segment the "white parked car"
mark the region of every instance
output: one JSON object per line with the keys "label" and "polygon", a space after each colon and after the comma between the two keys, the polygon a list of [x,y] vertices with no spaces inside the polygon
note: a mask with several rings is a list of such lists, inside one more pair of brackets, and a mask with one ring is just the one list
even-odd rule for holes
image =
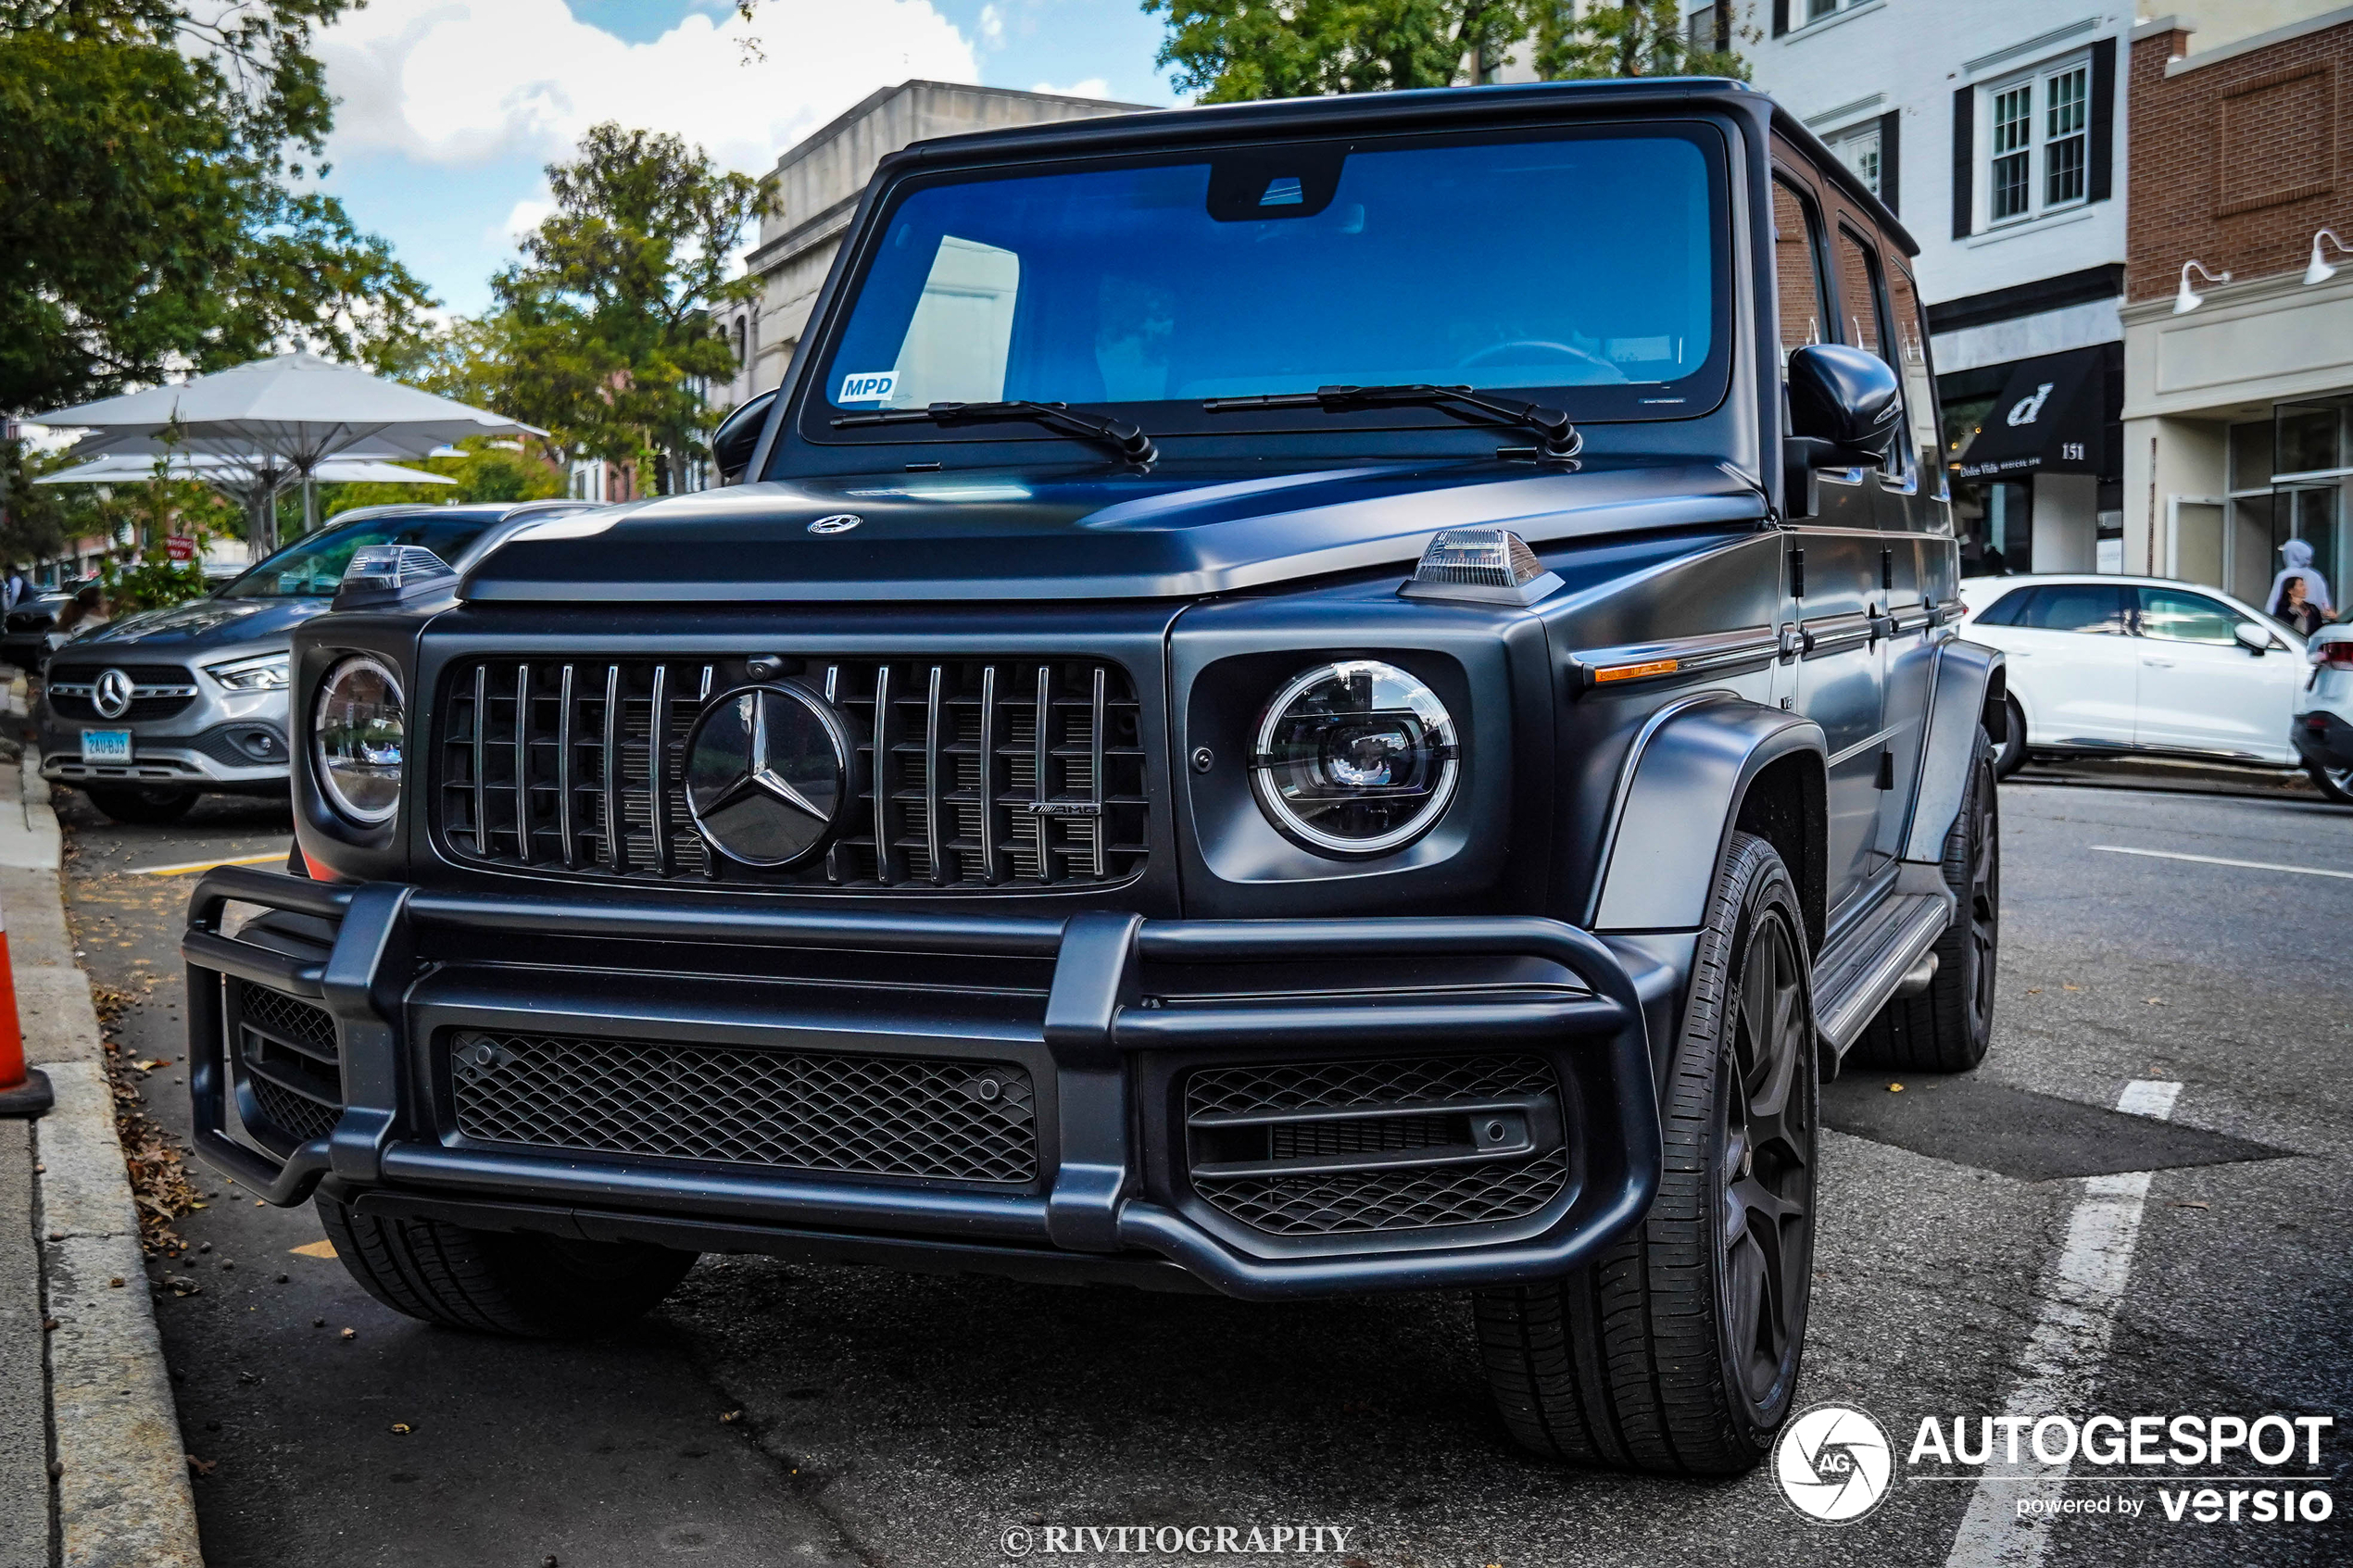
{"label": "white parked car", "polygon": [[2008,734],[1996,758],[1997,774],[2007,775],[2033,755],[2091,756],[2134,752],[2291,767],[2306,762],[2290,731],[2301,690],[2313,674],[2303,639],[2259,611],[2221,591],[2177,580],[2111,575],[2032,574],[1962,580],[1962,635],[2007,654]]}
{"label": "white parked car", "polygon": [[2353,625],[2339,624],[2322,627],[2309,641],[2310,672],[2296,696],[2291,737],[2310,776],[2325,796],[2341,804],[2353,804]]}

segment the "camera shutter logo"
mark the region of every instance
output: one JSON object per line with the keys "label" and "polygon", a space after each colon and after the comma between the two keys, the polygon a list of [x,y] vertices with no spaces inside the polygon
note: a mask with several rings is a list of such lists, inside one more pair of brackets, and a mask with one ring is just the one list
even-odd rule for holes
{"label": "camera shutter logo", "polygon": [[863,519],[854,514],[835,514],[814,520],[808,524],[808,532],[815,534],[829,535],[846,533],[859,526]]}
{"label": "camera shutter logo", "polygon": [[1818,1523],[1837,1525],[1852,1523],[1870,1513],[1888,1494],[1894,1473],[1892,1447],[1884,1429],[1869,1414],[1850,1407],[1824,1403],[1803,1411],[1786,1425],[1775,1448],[1774,1475],[1785,1498],[1798,1512]]}
{"label": "camera shutter logo", "polygon": [[130,709],[134,695],[134,682],[125,671],[120,669],[108,669],[99,673],[94,684],[92,699],[94,707],[100,716],[110,719],[121,717]]}

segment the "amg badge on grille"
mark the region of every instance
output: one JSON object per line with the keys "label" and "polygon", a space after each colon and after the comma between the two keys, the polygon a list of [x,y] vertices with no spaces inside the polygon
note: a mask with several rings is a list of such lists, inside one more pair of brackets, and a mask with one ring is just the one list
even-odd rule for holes
{"label": "amg badge on grille", "polygon": [[699,716],[688,736],[685,784],[689,811],[699,832],[719,851],[750,867],[784,867],[801,861],[824,845],[845,799],[849,748],[841,721],[820,696],[795,683],[741,687],[720,696]]}

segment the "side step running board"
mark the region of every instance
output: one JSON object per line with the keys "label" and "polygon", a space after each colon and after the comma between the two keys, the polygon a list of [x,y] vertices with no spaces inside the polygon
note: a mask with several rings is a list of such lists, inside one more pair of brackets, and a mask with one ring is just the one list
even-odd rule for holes
{"label": "side step running board", "polygon": [[1888,1000],[1920,972],[1934,972],[1924,961],[1949,922],[1951,904],[1931,893],[1894,897],[1858,929],[1847,935],[1826,953],[1816,972],[1816,1010],[1818,1027],[1831,1047],[1842,1056]]}

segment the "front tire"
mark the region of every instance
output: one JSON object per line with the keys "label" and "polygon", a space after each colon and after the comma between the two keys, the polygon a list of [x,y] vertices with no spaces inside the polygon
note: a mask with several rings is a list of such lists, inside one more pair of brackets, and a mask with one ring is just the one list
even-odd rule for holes
{"label": "front tire", "polygon": [[1781,859],[1764,839],[1735,834],[1698,943],[1684,1026],[1662,1115],[1666,1160],[1659,1193],[1645,1219],[1587,1266],[1554,1281],[1478,1293],[1476,1310],[1486,1367],[1505,1424],[1523,1446],[1567,1462],[1677,1475],[1736,1475],[1760,1463],[1793,1408],[1810,1295],[1818,1088],[1807,965],[1794,887]]}
{"label": "front tire", "polygon": [[1868,1027],[1849,1055],[1858,1065],[1911,1072],[1957,1073],[1975,1068],[1982,1060],[1990,1043],[1999,948],[1999,873],[1998,800],[1992,745],[1981,729],[1971,764],[1971,785],[1947,837],[1943,872],[1960,902],[1953,922],[1932,949],[1939,965],[1927,991],[1918,997],[1892,998]]}
{"label": "front tire", "polygon": [[197,790],[161,786],[84,786],[84,792],[100,811],[120,824],[159,825],[173,823],[184,817],[200,797]]}
{"label": "front tire", "polygon": [[455,1328],[528,1338],[574,1338],[614,1329],[658,1305],[694,1265],[698,1254],[633,1243],[583,1242],[534,1234],[477,1231],[434,1219],[367,1215],[321,1192],[313,1203],[337,1255],[357,1283],[378,1301],[407,1316]]}

